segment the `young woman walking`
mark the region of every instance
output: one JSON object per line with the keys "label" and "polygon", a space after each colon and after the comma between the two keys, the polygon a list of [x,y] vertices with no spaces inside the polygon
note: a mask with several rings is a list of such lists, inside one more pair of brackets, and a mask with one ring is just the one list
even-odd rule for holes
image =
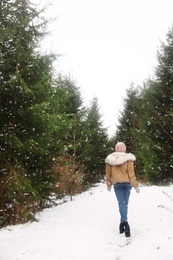
{"label": "young woman walking", "polygon": [[129,223],[128,222],[128,205],[131,189],[133,186],[138,194],[140,191],[137,180],[136,179],[134,168],[134,162],[137,158],[131,153],[126,153],[126,147],[124,143],[122,142],[118,142],[115,146],[115,152],[112,153],[107,156],[105,161],[106,165],[106,182],[108,191],[110,191],[112,186],[113,186],[118,203],[120,215],[120,222],[119,229],[120,233],[125,233],[126,238],[131,236]]}

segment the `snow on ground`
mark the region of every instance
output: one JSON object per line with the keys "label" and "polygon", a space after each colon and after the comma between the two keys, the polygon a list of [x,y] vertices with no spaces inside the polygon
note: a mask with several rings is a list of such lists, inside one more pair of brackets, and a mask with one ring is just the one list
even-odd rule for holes
{"label": "snow on ground", "polygon": [[69,201],[56,207],[47,209],[37,214],[38,222],[23,224],[25,225],[9,226],[0,230],[0,260],[108,260],[127,260],[131,259],[136,260],[173,260],[173,186],[166,187],[148,186],[142,186],[140,194],[137,194],[134,189],[132,190],[129,205],[129,223],[131,227],[131,238],[126,238],[123,233],[120,235],[118,231],[119,223],[119,215],[116,198],[115,199],[114,191],[108,192],[105,184],[102,183],[82,194],[75,197],[72,202]]}

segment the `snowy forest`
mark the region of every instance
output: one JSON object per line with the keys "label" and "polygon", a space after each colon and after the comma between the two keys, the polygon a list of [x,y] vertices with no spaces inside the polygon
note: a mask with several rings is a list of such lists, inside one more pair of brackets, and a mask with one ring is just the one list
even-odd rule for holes
{"label": "snowy forest", "polygon": [[44,208],[54,206],[54,198],[61,198],[65,195],[72,196],[85,190],[93,184],[103,180],[105,172],[105,159],[108,153],[112,152],[116,141],[124,141],[128,147],[128,151],[134,153],[137,158],[135,168],[137,177],[143,182],[156,184],[172,182],[173,174],[173,47],[173,28],[169,29],[164,41],[157,52],[157,64],[155,68],[154,78],[145,79],[142,86],[135,86],[135,82],[129,85],[124,101],[123,108],[118,119],[117,130],[113,137],[108,137],[107,130],[103,126],[102,117],[99,109],[97,97],[92,99],[89,107],[84,106],[80,89],[75,81],[68,76],[57,73],[54,67],[54,63],[59,57],[59,53],[44,53],[41,47],[41,41],[48,35],[47,26],[49,21],[44,18],[44,9],[37,9],[35,5],[27,0],[1,0],[0,5],[0,33],[1,37],[0,46],[0,173],[0,227],[34,220],[36,213]]}

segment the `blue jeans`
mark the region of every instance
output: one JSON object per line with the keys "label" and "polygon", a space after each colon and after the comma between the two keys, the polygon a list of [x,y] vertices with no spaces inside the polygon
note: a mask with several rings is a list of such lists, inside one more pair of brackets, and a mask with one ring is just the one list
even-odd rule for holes
{"label": "blue jeans", "polygon": [[130,184],[128,183],[118,183],[114,184],[114,189],[118,202],[119,210],[121,218],[121,221],[126,221],[127,219],[128,209],[129,195],[130,197],[131,188],[132,188]]}

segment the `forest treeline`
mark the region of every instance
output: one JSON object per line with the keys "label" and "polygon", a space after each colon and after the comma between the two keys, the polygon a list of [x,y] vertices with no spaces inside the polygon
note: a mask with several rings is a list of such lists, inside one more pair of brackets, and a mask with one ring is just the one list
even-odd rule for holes
{"label": "forest treeline", "polygon": [[138,177],[145,182],[153,183],[168,182],[172,180],[173,166],[173,136],[172,132],[173,114],[173,31],[171,28],[167,34],[166,43],[162,43],[158,55],[158,63],[153,79],[147,79],[142,86],[130,85],[118,122],[117,130],[114,136],[110,139],[103,125],[97,98],[93,98],[88,107],[84,106],[80,90],[76,83],[71,77],[57,73],[54,67],[54,62],[59,58],[59,54],[51,53],[43,53],[41,42],[47,35],[47,29],[48,21],[44,17],[44,8],[40,10],[36,5],[27,0],[1,0],[0,5],[0,33],[1,37],[0,44],[0,227],[12,224],[23,223],[35,219],[35,213],[54,204],[57,198],[67,195],[71,196],[82,191],[91,185],[102,180],[105,173],[105,158],[108,153],[112,152],[116,141],[125,141],[129,151],[134,153],[137,158],[135,171]]}
{"label": "forest treeline", "polygon": [[124,108],[119,118],[119,124],[117,128],[116,135],[113,141],[120,140],[124,141],[137,158],[136,165],[136,173],[146,182],[157,184],[165,184],[172,183],[173,173],[173,28],[168,30],[165,42],[162,42],[160,48],[157,52],[157,65],[155,68],[153,79],[150,78],[144,81],[143,85],[135,87],[132,83],[127,91],[127,95],[124,101]]}

